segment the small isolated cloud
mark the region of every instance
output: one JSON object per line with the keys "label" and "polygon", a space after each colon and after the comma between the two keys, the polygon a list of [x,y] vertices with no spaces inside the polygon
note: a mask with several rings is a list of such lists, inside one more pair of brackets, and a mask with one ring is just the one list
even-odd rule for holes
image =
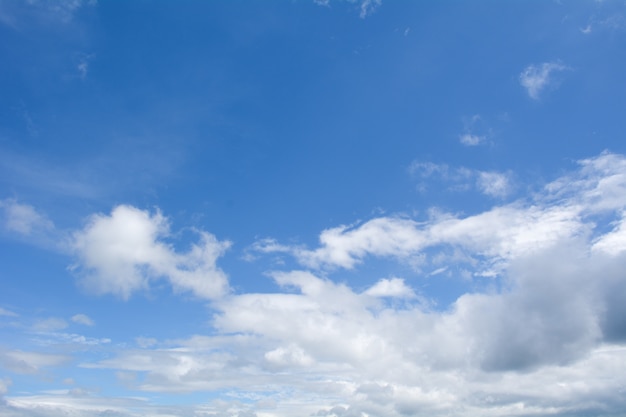
{"label": "small isolated cloud", "polygon": [[469,146],[476,146],[485,143],[486,139],[486,137],[468,133],[465,133],[459,136],[459,138],[460,142],[464,145]]}
{"label": "small isolated cloud", "polygon": [[76,70],[80,79],[85,80],[88,74],[90,62],[93,60],[94,56],[93,54],[80,53],[76,59]]}
{"label": "small isolated cloud", "polygon": [[368,15],[372,13],[382,4],[382,0],[361,0],[360,3],[360,17],[363,18],[367,17]]}
{"label": "small isolated cloud", "polygon": [[32,235],[39,232],[46,232],[54,229],[53,223],[42,214],[38,212],[35,208],[29,205],[20,203],[14,199],[0,200],[0,208],[3,212],[3,223],[6,230],[26,236]]}
{"label": "small isolated cloud", "polygon": [[184,253],[177,252],[172,246],[164,241],[170,234],[168,221],[159,211],[153,214],[130,206],[121,205],[113,209],[110,215],[99,214],[92,216],[84,229],[73,234],[72,247],[79,261],[72,267],[77,271],[85,288],[98,294],[112,294],[127,300],[133,292],[147,289],[152,280],[165,279],[178,291],[188,291],[201,298],[218,298],[228,291],[228,280],[226,275],[215,263],[230,246],[230,242],[217,240],[212,234],[202,231],[197,231],[199,238],[197,243],[192,244],[191,249]]}
{"label": "small isolated cloud", "polygon": [[485,144],[492,133],[492,130],[481,116],[477,114],[472,116],[463,118],[463,133],[459,135],[459,139],[460,143],[466,146],[476,146]]}
{"label": "small isolated cloud", "polygon": [[568,69],[567,67],[558,62],[548,62],[537,65],[530,65],[523,70],[519,77],[520,84],[525,88],[528,94],[532,99],[537,100],[539,99],[541,94],[545,89],[554,84],[555,80],[552,74]]}
{"label": "small isolated cloud", "polygon": [[493,197],[500,197],[498,198],[506,197],[509,193],[511,189],[510,179],[508,174],[497,172],[484,172],[482,171],[477,173],[477,185],[480,191],[484,194]]}
{"label": "small isolated cloud", "polygon": [[399,278],[391,278],[389,279],[383,279],[379,281],[374,285],[365,291],[365,294],[374,297],[386,297],[409,298],[414,298],[415,296],[413,289],[406,285],[403,279]]}
{"label": "small isolated cloud", "polygon": [[88,326],[92,326],[95,324],[93,320],[88,316],[84,314],[77,314],[73,316],[72,315],[71,320],[75,323]]}

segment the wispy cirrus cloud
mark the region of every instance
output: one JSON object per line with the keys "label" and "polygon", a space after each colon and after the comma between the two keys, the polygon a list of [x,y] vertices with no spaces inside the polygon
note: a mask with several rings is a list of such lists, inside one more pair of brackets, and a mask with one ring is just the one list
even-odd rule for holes
{"label": "wispy cirrus cloud", "polygon": [[[361,18],[365,18],[371,14],[382,4],[382,0],[345,0],[348,2],[353,4],[357,4],[359,8],[359,15]],[[317,5],[329,7],[331,3],[331,0],[313,0]]]}
{"label": "wispy cirrus cloud", "polygon": [[64,24],[71,22],[76,14],[81,8],[88,7],[93,7],[97,5],[97,0],[30,0],[25,2],[15,1],[4,1],[0,2],[0,22],[12,28],[20,30],[25,25],[34,22],[41,23]]}
{"label": "wispy cirrus cloud", "polygon": [[512,191],[514,187],[511,172],[484,171],[466,168],[467,167],[452,167],[447,164],[439,164],[431,162],[413,161],[408,170],[411,175],[419,180],[418,189],[421,191],[427,191],[430,182],[441,182],[448,191],[468,191],[474,188],[486,196],[497,198],[503,198],[508,196]]}
{"label": "wispy cirrus cloud", "polygon": [[19,202],[15,199],[5,199],[0,201],[0,208],[3,212],[4,228],[8,231],[21,235],[28,236],[35,234],[47,233],[54,229],[54,224],[43,214],[37,211],[33,206]]}

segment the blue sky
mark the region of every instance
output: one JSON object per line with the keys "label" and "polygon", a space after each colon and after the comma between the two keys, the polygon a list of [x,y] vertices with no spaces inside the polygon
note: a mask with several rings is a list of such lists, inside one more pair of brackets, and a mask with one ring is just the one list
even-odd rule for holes
{"label": "blue sky", "polygon": [[480,1],[394,2],[387,0],[179,1],[0,0],[0,416],[159,417],[596,416],[621,416],[626,408],[626,147],[624,142],[626,7],[621,1]]}

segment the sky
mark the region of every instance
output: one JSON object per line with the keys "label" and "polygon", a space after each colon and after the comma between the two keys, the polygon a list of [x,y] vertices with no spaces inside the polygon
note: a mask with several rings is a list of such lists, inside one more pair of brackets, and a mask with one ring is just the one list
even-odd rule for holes
{"label": "sky", "polygon": [[454,1],[328,0],[210,1],[0,0],[0,417],[249,417],[626,416],[626,21],[624,1]]}

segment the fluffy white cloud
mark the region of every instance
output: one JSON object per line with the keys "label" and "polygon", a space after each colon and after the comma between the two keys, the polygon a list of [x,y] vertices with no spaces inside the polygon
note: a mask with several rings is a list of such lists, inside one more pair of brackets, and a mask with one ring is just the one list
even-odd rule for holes
{"label": "fluffy white cloud", "polygon": [[[429,310],[417,301],[399,306],[380,302],[367,291],[358,293],[348,287],[303,271],[273,273],[273,278],[285,292],[232,295],[217,301],[214,324],[218,334],[168,342],[168,347],[136,349],[123,352],[117,357],[82,366],[121,370],[142,375],[135,383],[138,389],[161,392],[234,390],[255,397],[258,415],[287,417],[298,410],[306,415],[384,415],[389,416],[486,415],[491,416],[537,414],[566,415],[571,410],[601,411],[597,398],[614,410],[626,404],[618,389],[626,382],[626,349],[613,343],[626,340],[626,326],[621,298],[626,286],[623,274],[626,257],[618,259],[587,251],[581,239],[565,240],[552,249],[520,257],[508,268],[506,289],[489,294],[464,294],[448,309],[441,311]],[[373,292],[392,293],[407,284],[390,278],[370,287]],[[261,404],[273,403],[271,411],[260,408]]]}
{"label": "fluffy white cloud", "polygon": [[[76,415],[164,416],[181,415],[286,417],[296,415],[339,416],[465,416],[613,414],[626,408],[622,390],[626,383],[626,250],[622,250],[626,196],[626,157],[607,153],[580,162],[577,170],[550,183],[529,198],[464,216],[434,212],[424,221],[398,217],[380,217],[356,226],[328,229],[320,234],[320,247],[309,249],[264,241],[266,252],[287,252],[316,271],[274,271],[270,275],[279,290],[265,293],[227,294],[212,301],[211,333],[178,340],[138,339],[135,347],[119,346],[103,359],[83,359],[82,368],[116,371],[123,384],[148,392],[171,393],[201,391],[220,392],[242,402],[213,402],[192,407],[159,407],[143,400],[135,403],[109,402],[94,396],[51,395],[6,397],[4,415],[28,416],[36,403],[42,416],[71,411]],[[459,262],[477,274],[492,274],[494,285],[482,293],[478,287],[437,310],[422,301],[414,289],[418,276],[382,279],[366,288],[331,279],[327,267],[355,269],[373,255],[407,262],[419,255],[438,269],[454,270]],[[5,368],[27,373],[64,359],[17,351],[0,354]],[[160,224],[159,215],[126,208],[143,219],[141,231]],[[149,244],[130,245],[149,253],[152,245],[165,245],[150,233],[138,232]],[[112,221],[116,215],[97,217]],[[88,233],[94,221],[81,233]]]}
{"label": "fluffy white cloud", "polygon": [[[474,265],[478,264],[477,274],[494,274],[513,259],[549,249],[564,239],[585,238],[594,240],[596,250],[620,251],[623,244],[622,213],[626,208],[626,157],[603,152],[599,157],[579,161],[580,170],[549,183],[530,200],[519,200],[481,213],[463,217],[453,214],[432,212],[430,218],[420,222],[409,218],[391,217],[378,217],[356,226],[339,226],[325,230],[319,235],[320,246],[314,250],[299,246],[289,247],[270,240],[271,245],[258,244],[264,252],[280,251],[293,254],[302,265],[313,268],[338,267],[350,269],[363,262],[367,256],[390,257],[411,263],[418,257],[423,261],[427,250],[441,253],[442,249],[451,248],[464,254],[464,258]],[[485,193],[502,196],[510,189],[507,177],[496,173],[481,172],[479,177]],[[449,167],[432,164],[423,164],[418,167],[427,173],[448,172]],[[602,234],[602,227],[610,227],[610,223],[596,224],[599,213],[605,215],[615,222],[611,232]]]}
{"label": "fluffy white cloud", "polygon": [[190,291],[198,297],[207,298],[220,297],[228,291],[228,284],[226,274],[216,266],[216,261],[231,244],[227,242],[221,242],[208,232],[198,231],[199,241],[191,246],[190,250],[181,254],[163,240],[169,236],[169,226],[166,218],[158,212],[153,214],[130,206],[121,205],[113,209],[110,215],[93,215],[84,229],[74,234],[72,246],[78,258],[78,263],[73,267],[79,270],[82,284],[91,291],[101,294],[111,293],[125,299],[129,298],[133,292],[148,288],[150,281],[161,278],[167,279],[177,291]]}
{"label": "fluffy white cloud", "polygon": [[554,81],[552,75],[556,72],[562,71],[567,69],[567,67],[558,62],[547,62],[537,65],[530,65],[523,70],[519,77],[520,84],[524,87],[531,98],[536,100],[540,98],[541,93]]}

